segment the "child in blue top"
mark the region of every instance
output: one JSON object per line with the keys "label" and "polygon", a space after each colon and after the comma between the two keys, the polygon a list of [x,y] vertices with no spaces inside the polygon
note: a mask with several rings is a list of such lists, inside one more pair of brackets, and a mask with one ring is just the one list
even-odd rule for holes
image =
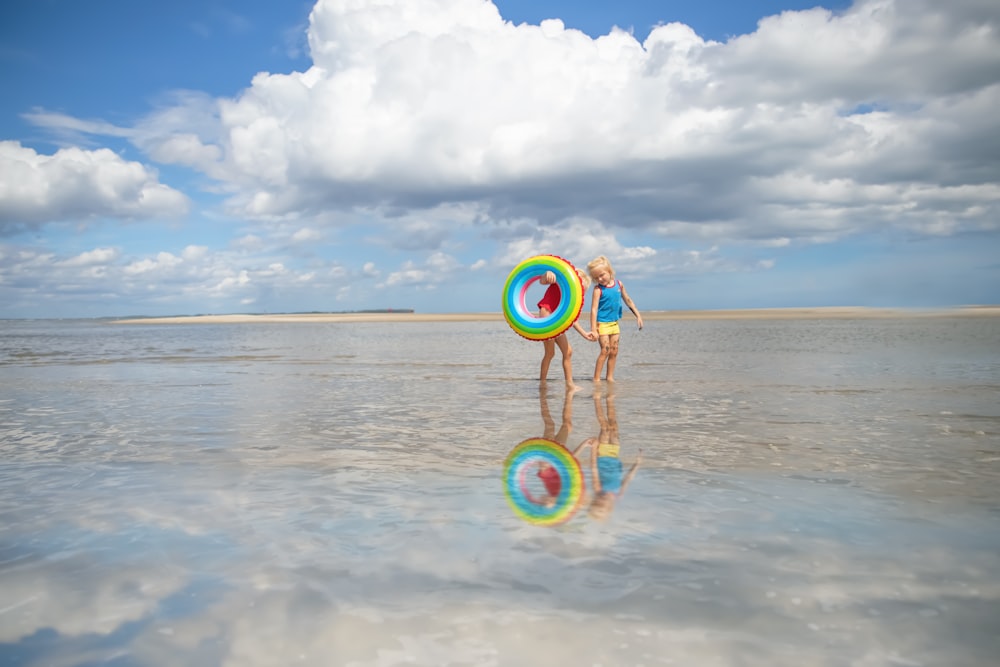
{"label": "child in blue top", "polygon": [[591,332],[598,335],[601,348],[596,364],[593,379],[594,384],[600,384],[602,367],[607,363],[607,371],[606,378],[608,382],[614,382],[614,373],[619,347],[620,330],[619,321],[622,315],[622,303],[628,306],[637,319],[639,330],[643,327],[642,317],[623,285],[616,277],[609,260],[604,256],[599,256],[587,264],[588,272],[594,282],[591,311]]}
{"label": "child in blue top", "polygon": [[642,450],[640,449],[635,461],[627,473],[623,474],[623,465],[619,455],[620,451],[619,433],[613,395],[608,394],[605,400],[607,411],[602,410],[600,394],[594,393],[595,410],[600,426],[599,438],[588,439],[591,446],[591,483],[594,494],[587,513],[591,518],[602,520],[607,518],[614,508],[617,499],[621,497],[642,462]]}

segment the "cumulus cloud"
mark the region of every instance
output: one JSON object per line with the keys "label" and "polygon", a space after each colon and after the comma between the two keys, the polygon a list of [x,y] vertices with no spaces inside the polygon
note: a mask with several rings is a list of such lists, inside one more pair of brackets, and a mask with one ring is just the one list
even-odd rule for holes
{"label": "cumulus cloud", "polygon": [[88,150],[72,147],[59,150],[52,155],[44,155],[15,141],[0,141],[0,233],[49,222],[84,220],[97,217],[107,217],[127,219],[176,216],[187,213],[188,200],[185,195],[159,182],[155,172],[139,163],[127,161],[108,149]]}
{"label": "cumulus cloud", "polygon": [[[91,309],[111,309],[114,314],[158,313],[163,314],[190,313],[190,303],[201,304],[196,312],[227,312],[236,304],[248,305],[255,304],[263,308],[289,310],[332,306],[338,288],[359,281],[348,293],[359,304],[375,299],[383,285],[369,284],[362,281],[381,274],[372,262],[354,271],[337,263],[325,264],[322,273],[311,266],[286,262],[257,239],[245,238],[231,250],[213,250],[203,245],[188,245],[174,251],[131,254],[118,247],[99,247],[72,254],[60,254],[32,247],[0,243],[0,301],[13,311],[28,310],[40,301],[69,298],[80,313],[87,313]],[[460,267],[438,257],[419,270],[431,274],[430,282],[440,282]]]}
{"label": "cumulus cloud", "polygon": [[[1000,10],[993,3],[971,0],[950,3],[861,0],[845,11],[790,11],[762,20],[757,31],[722,43],[703,40],[687,26],[671,22],[654,28],[643,43],[620,29],[595,39],[551,19],[538,26],[505,22],[493,4],[476,0],[319,0],[311,13],[308,36],[313,67],[288,74],[260,73],[237,98],[218,100],[210,114],[202,97],[156,113],[142,125],[144,146],[158,159],[198,167],[237,188],[231,203],[241,214],[263,218],[312,214],[332,208],[408,206],[428,209],[448,203],[479,202],[492,222],[515,218],[562,224],[580,215],[618,227],[689,233],[693,238],[724,232],[730,239],[764,242],[793,238],[822,242],[874,227],[896,226],[921,234],[997,228],[1000,125],[991,111],[1000,103]],[[411,226],[407,237],[422,247],[442,243],[441,232]],[[183,120],[199,119],[193,132]]]}
{"label": "cumulus cloud", "polygon": [[[243,291],[242,299],[258,298],[280,279],[269,264],[283,261],[292,282],[322,282],[322,277],[379,276],[363,290],[407,286],[424,290],[475,266],[508,265],[532,252],[556,252],[579,262],[607,253],[630,275],[768,270],[781,262],[772,251],[886,233],[928,238],[981,234],[991,239],[1000,228],[1000,8],[987,0],[859,0],[842,11],[788,11],[761,20],[756,31],[720,42],[703,39],[691,27],[675,22],[655,26],[643,41],[620,29],[594,38],[553,19],[535,25],[506,22],[494,4],[477,0],[317,0],[306,31],[311,67],[287,73],[260,72],[233,98],[178,90],[128,128],[36,109],[25,117],[56,132],[128,139],[152,161],[202,173],[225,199],[225,213],[249,224],[225,255],[227,266],[203,274],[215,294]],[[100,150],[65,149],[47,157],[8,141],[4,170],[31,187],[6,185],[0,207],[0,229],[93,215],[140,217],[182,211],[185,197],[158,182],[152,169]],[[355,257],[357,269],[324,262],[300,267],[294,260],[348,237],[347,227],[364,235],[349,239],[386,255]],[[116,260],[140,273],[190,270],[187,260],[171,268],[155,253]],[[345,281],[330,289],[343,299],[360,293]],[[739,258],[734,245],[755,251]]]}

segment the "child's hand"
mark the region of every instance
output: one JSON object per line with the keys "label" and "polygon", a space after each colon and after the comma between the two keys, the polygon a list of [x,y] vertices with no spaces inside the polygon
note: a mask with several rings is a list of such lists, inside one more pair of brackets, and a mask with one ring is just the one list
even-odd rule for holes
{"label": "child's hand", "polygon": [[641,315],[637,316],[638,329],[642,331],[643,325],[643,321]]}
{"label": "child's hand", "polygon": [[556,277],[553,271],[546,271],[546,272],[540,281],[541,284],[546,285],[551,285],[556,283]]}

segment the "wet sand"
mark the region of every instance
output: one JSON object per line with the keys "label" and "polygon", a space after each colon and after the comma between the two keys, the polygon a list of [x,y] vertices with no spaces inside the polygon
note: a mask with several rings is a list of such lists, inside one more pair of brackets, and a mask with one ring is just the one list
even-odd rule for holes
{"label": "wet sand", "polygon": [[[849,307],[784,308],[709,310],[643,311],[643,321],[686,320],[759,319],[866,319],[916,317],[1000,317],[1000,306],[964,306],[952,308],[924,309]],[[195,323],[214,324],[237,323],[281,323],[434,322],[503,321],[501,312],[466,313],[365,312],[338,313],[237,314],[216,314],[162,317],[147,317],[116,320],[115,324],[184,324]],[[631,314],[625,313],[624,320],[632,319]]]}

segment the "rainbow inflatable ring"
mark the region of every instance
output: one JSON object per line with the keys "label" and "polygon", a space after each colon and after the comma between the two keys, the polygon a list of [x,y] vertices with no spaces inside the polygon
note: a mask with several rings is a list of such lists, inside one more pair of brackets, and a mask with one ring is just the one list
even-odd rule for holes
{"label": "rainbow inflatable ring", "polygon": [[[506,497],[510,506],[518,517],[530,523],[545,526],[553,526],[569,520],[576,512],[583,500],[584,478],[580,464],[570,451],[557,442],[544,438],[530,438],[518,444],[508,455],[505,462],[503,475]],[[559,476],[559,490],[555,497],[535,497],[527,488],[528,475],[537,474],[543,464],[551,466],[553,473]]]}
{"label": "rainbow inflatable ring", "polygon": [[[527,259],[516,265],[507,278],[503,292],[503,313],[508,324],[516,333],[529,340],[541,341],[556,337],[571,327],[578,317],[584,302],[584,286],[575,268],[569,261],[554,255],[539,255]],[[543,277],[548,270],[553,272],[561,292],[561,299],[556,311],[545,317],[537,317],[526,302],[528,288]]]}

